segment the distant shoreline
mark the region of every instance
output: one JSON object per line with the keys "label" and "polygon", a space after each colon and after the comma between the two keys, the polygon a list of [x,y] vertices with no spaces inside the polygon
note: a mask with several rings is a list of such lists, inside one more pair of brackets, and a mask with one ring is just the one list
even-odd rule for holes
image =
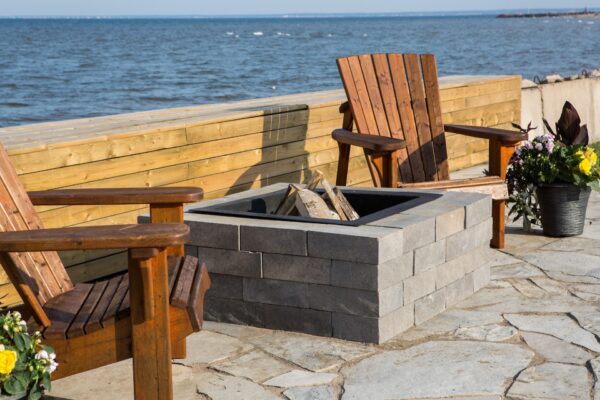
{"label": "distant shoreline", "polygon": [[185,15],[175,14],[153,15],[112,15],[108,14],[88,15],[32,15],[0,15],[0,19],[80,19],[84,20],[105,19],[205,19],[209,20],[216,19],[307,19],[330,18],[420,18],[443,17],[478,17],[521,18],[571,16],[585,16],[600,17],[600,9],[594,8],[583,11],[575,11],[571,9],[548,9],[507,9],[485,10],[437,11],[382,12],[360,13],[286,13],[266,14],[225,14],[205,15],[195,14]]}
{"label": "distant shoreline", "polygon": [[581,12],[553,12],[531,13],[509,13],[501,14],[497,15],[497,18],[550,18],[563,17],[586,18],[600,18],[600,12],[586,11]]}

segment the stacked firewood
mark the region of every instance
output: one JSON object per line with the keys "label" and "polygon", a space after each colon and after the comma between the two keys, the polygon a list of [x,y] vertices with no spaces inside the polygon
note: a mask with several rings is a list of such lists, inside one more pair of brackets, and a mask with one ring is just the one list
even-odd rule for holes
{"label": "stacked firewood", "polygon": [[[348,201],[339,188],[332,186],[324,177],[322,172],[315,170],[310,179],[306,185],[290,184],[286,193],[275,212],[278,215],[299,215],[305,217],[347,221],[353,221],[361,218]],[[315,190],[319,183],[325,192],[320,196]]]}

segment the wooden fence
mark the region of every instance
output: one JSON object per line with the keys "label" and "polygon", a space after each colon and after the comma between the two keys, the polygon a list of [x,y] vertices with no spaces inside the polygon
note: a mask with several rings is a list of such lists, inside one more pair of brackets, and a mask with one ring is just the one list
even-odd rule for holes
{"label": "wooden fence", "polygon": [[[88,187],[199,186],[205,190],[206,198],[214,198],[239,191],[283,181],[302,182],[310,169],[319,168],[333,181],[337,165],[337,144],[329,137],[332,130],[341,126],[339,106],[345,99],[342,91],[336,90],[213,105],[195,106],[5,128],[0,128],[0,140],[6,148],[27,190]],[[450,77],[441,79],[441,94],[444,122],[509,128],[511,122],[519,122],[521,102],[520,76],[497,76],[493,77]],[[148,212],[144,206],[100,206],[36,207],[46,227],[77,226],[135,222],[138,215]],[[113,273],[126,268],[122,252],[110,251],[71,252],[60,254],[75,282],[87,280]],[[447,138],[450,168],[454,170],[486,162],[487,158],[487,141],[449,134]],[[367,186],[372,182],[360,149],[353,149],[348,184]],[[0,276],[0,303],[11,304],[20,300],[4,276]]]}

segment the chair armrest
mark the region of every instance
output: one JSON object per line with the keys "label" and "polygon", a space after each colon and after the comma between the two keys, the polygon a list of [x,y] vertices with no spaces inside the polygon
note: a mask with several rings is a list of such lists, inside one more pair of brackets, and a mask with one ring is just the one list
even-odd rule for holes
{"label": "chair armrest", "polygon": [[404,140],[388,137],[374,135],[354,133],[344,129],[338,129],[332,132],[333,139],[340,143],[356,146],[378,152],[390,152],[405,148],[407,143]]}
{"label": "chair armrest", "polygon": [[126,248],[163,248],[174,245],[182,245],[189,234],[189,226],[182,224],[134,224],[130,225],[113,225],[89,227],[78,227],[4,232],[0,232],[0,252],[26,252],[72,250]]}
{"label": "chair armrest", "polygon": [[116,188],[84,189],[65,189],[42,191],[36,191],[28,192],[29,197],[34,205],[106,205],[129,204],[176,204],[197,202],[203,199],[203,189],[192,187],[154,187],[152,188]]}
{"label": "chair armrest", "polygon": [[509,143],[515,143],[526,140],[528,139],[528,135],[522,132],[500,129],[495,128],[481,127],[462,125],[454,125],[444,125],[445,131],[464,135],[502,142]]}

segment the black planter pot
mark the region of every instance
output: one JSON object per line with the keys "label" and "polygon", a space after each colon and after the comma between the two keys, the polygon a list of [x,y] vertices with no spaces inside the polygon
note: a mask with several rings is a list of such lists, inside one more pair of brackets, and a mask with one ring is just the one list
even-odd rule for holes
{"label": "black planter pot", "polygon": [[537,188],[537,195],[541,213],[541,221],[544,234],[548,236],[556,237],[573,236],[582,234],[584,228],[586,212],[591,189],[582,189],[572,184],[562,183],[553,183]]}

